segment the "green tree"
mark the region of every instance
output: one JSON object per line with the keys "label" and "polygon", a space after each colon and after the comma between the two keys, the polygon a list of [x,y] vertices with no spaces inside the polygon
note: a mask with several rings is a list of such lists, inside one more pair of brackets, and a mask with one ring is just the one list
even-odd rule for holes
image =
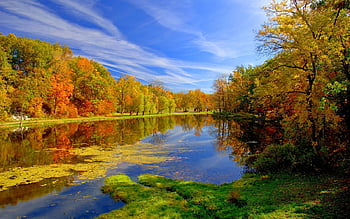
{"label": "green tree", "polygon": [[158,110],[157,108],[158,113],[162,113],[167,109],[169,108],[169,102],[168,98],[164,96],[161,96],[157,99],[159,100],[158,105]]}

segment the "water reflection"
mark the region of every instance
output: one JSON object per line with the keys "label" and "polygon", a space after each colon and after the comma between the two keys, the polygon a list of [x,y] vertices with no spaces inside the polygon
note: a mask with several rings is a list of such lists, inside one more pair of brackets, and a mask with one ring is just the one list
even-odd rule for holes
{"label": "water reflection", "polygon": [[283,141],[282,136],[282,129],[277,125],[272,123],[268,123],[252,119],[231,120],[227,120],[217,119],[215,122],[215,130],[213,130],[213,134],[216,135],[216,144],[217,150],[227,150],[227,148],[232,149],[232,153],[235,157],[235,160],[238,161],[248,153],[254,154],[261,151],[268,145],[276,143],[280,143]]}
{"label": "water reflection", "polygon": [[37,183],[19,186],[10,188],[0,193],[0,207],[4,207],[7,205],[17,205],[21,201],[25,201],[40,197],[48,194],[54,192],[60,192],[65,187],[66,187],[72,183],[75,178],[71,176],[67,177],[49,179],[45,179]]}
{"label": "water reflection", "polygon": [[240,124],[233,122],[214,120],[209,116],[168,116],[162,117],[83,123],[74,123],[17,130],[0,130],[0,192],[0,217],[14,218],[18,216],[39,217],[48,217],[59,212],[64,212],[63,217],[92,217],[118,207],[121,203],[114,203],[99,191],[105,176],[123,172],[135,179],[139,175],[145,173],[157,174],[176,179],[181,179],[215,183],[219,184],[241,178],[241,168],[231,160],[238,158],[232,154],[240,155],[247,151],[246,144],[242,140],[245,136]]}
{"label": "water reflection", "polygon": [[71,149],[81,147],[88,147],[94,145],[98,145],[102,147],[116,145],[132,144],[147,136],[165,132],[165,131],[174,127],[175,123],[175,117],[167,117],[162,119],[157,118],[109,121],[94,123],[74,123],[52,126],[54,127],[44,127],[32,128],[22,131],[2,130],[0,137],[0,170],[4,170],[15,167],[26,167],[36,165],[41,165],[65,163],[75,163],[79,162],[75,154],[71,154]]}

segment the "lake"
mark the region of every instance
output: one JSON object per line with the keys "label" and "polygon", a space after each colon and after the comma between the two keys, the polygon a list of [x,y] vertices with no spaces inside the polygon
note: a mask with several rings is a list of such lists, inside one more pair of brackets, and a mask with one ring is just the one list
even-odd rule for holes
{"label": "lake", "polygon": [[210,116],[171,116],[82,123],[73,123],[40,127],[17,129],[0,129],[0,218],[91,218],[106,212],[123,207],[124,203],[113,201],[109,196],[100,192],[105,177],[123,172],[136,181],[138,175],[148,173],[160,175],[174,179],[189,180],[219,184],[230,182],[241,178],[243,170],[239,163],[239,157],[232,154],[243,154],[247,152],[239,125],[235,122],[216,121]]}

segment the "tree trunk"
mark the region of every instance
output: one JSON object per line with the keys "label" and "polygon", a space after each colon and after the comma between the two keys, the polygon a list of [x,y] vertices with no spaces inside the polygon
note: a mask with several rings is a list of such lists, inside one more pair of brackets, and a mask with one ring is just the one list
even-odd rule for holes
{"label": "tree trunk", "polygon": [[312,98],[314,81],[315,81],[317,73],[317,69],[316,65],[317,61],[317,54],[316,56],[311,53],[310,56],[311,57],[312,71],[307,75],[308,83],[306,91],[306,97],[307,107],[308,119],[311,123],[311,143],[315,154],[318,154],[319,150],[319,147],[316,134],[317,128],[316,119],[314,118],[313,111],[314,104]]}
{"label": "tree trunk", "polygon": [[[350,132],[350,86],[347,86],[346,96],[345,101],[345,120],[347,127],[347,131]],[[350,80],[350,75],[349,64],[347,62],[343,61],[343,66],[344,72],[349,82]],[[350,54],[344,53],[344,57],[345,56]]]}
{"label": "tree trunk", "polygon": [[345,120],[347,127],[347,131],[350,132],[350,87],[348,87],[346,92],[345,107]]}

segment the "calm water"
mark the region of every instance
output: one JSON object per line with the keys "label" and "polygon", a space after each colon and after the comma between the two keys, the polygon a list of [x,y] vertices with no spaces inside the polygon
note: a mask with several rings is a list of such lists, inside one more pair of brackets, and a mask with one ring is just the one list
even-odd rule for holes
{"label": "calm water", "polygon": [[[115,202],[107,195],[103,194],[100,190],[105,177],[119,173],[126,173],[136,181],[138,175],[146,173],[156,174],[175,179],[190,180],[220,184],[238,179],[242,176],[242,168],[237,163],[232,155],[232,149],[237,153],[245,150],[238,138],[241,134],[238,124],[230,123],[228,128],[226,124],[214,120],[209,116],[174,116],[153,118],[122,120],[87,123],[78,123],[26,129],[22,130],[0,130],[0,178],[8,180],[9,185],[0,184],[0,218],[90,218],[123,206],[123,202]],[[235,146],[228,148],[227,143]]]}

